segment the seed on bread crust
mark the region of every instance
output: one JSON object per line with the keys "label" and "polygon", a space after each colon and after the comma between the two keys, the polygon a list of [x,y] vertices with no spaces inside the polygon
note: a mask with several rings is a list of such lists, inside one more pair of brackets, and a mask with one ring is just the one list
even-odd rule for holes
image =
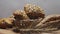
{"label": "seed on bread crust", "polygon": [[45,14],[43,9],[42,9],[38,6],[30,4],[26,4],[24,7],[24,9],[26,13],[29,17],[31,19],[43,18],[45,17]]}
{"label": "seed on bread crust", "polygon": [[20,10],[16,10],[13,14],[15,18],[16,19],[21,20],[25,19],[29,19],[25,12],[26,11]]}

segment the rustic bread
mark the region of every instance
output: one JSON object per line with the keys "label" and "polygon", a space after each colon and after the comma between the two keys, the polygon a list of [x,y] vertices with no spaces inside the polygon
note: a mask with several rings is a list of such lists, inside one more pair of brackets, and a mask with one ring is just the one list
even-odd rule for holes
{"label": "rustic bread", "polygon": [[36,25],[36,27],[41,28],[60,28],[60,15],[56,15],[58,14],[54,15],[50,15],[43,19],[40,23]]}
{"label": "rustic bread", "polygon": [[24,10],[31,20],[32,19],[44,18],[45,16],[44,10],[42,9],[38,6],[30,4],[26,4],[24,7]]}
{"label": "rustic bread", "polygon": [[25,28],[23,29],[30,28],[28,29],[33,28],[34,28],[36,24],[37,25],[41,20],[42,19],[34,19],[36,20],[31,19],[27,19],[25,20],[15,21],[15,25],[19,28]]}
{"label": "rustic bread", "polygon": [[13,14],[14,18],[18,20],[29,19],[25,12],[26,11],[20,10],[16,10]]}
{"label": "rustic bread", "polygon": [[14,19],[12,18],[4,18],[0,19],[0,28],[10,28],[14,25],[13,24]]}

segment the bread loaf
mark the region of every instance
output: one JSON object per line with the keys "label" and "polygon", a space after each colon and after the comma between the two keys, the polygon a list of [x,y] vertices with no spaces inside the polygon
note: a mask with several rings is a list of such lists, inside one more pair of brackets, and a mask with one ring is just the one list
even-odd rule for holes
{"label": "bread loaf", "polygon": [[31,19],[33,19],[44,18],[45,16],[44,10],[42,9],[38,6],[30,4],[26,4],[24,7],[24,9],[26,13],[29,17]]}
{"label": "bread loaf", "polygon": [[16,10],[13,14],[14,18],[18,20],[29,19],[25,12],[26,11],[20,10]]}
{"label": "bread loaf", "polygon": [[40,23],[36,25],[36,27],[41,28],[60,28],[60,15],[56,15],[58,14],[54,15],[50,15],[43,19]]}
{"label": "bread loaf", "polygon": [[25,28],[23,29],[30,28],[28,29],[33,28],[34,28],[36,24],[37,24],[42,20],[40,19],[34,19],[36,20],[31,19],[28,19],[24,20],[16,21],[15,24],[18,28]]}
{"label": "bread loaf", "polygon": [[13,27],[13,23],[14,19],[12,18],[4,18],[0,19],[0,28],[9,28]]}

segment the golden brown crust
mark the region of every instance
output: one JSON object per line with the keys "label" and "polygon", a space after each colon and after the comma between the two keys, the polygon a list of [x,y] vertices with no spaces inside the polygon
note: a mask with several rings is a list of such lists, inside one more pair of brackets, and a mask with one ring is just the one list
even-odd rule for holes
{"label": "golden brown crust", "polygon": [[[37,34],[39,33],[39,34],[41,34],[41,32],[47,32],[47,31],[50,32],[50,31],[55,31],[60,29],[60,15],[57,15],[57,14],[56,15],[49,15],[49,16],[45,17],[45,13],[44,13],[44,10],[40,8],[40,7],[32,4],[27,4],[24,6],[24,11],[23,10],[17,10],[13,13],[13,15],[7,18],[0,18],[0,28],[8,28],[6,30],[2,30],[0,29],[0,34],[3,34],[4,33],[5,34],[6,31],[6,34],[8,33],[8,34],[12,34],[12,33],[15,34],[15,33],[12,32],[9,32],[8,30],[13,30],[14,32],[18,33],[18,34],[21,33],[21,34],[28,34],[29,33],[29,34],[33,34],[34,33],[34,34],[36,33]],[[13,27],[12,29],[11,27]],[[38,33],[36,33],[37,31]],[[29,19],[30,18],[30,19]],[[11,28],[11,29],[10,28]]]}
{"label": "golden brown crust", "polygon": [[13,14],[15,18],[16,19],[21,20],[25,19],[29,19],[25,12],[26,11],[20,10],[16,10]]}
{"label": "golden brown crust", "polygon": [[9,28],[13,26],[13,23],[14,19],[10,18],[4,18],[0,19],[0,28]]}
{"label": "golden brown crust", "polygon": [[[56,24],[56,28],[59,23],[60,25],[60,15],[50,15],[45,18],[38,24],[35,26],[41,28],[41,26],[44,27],[49,27],[48,25],[50,24],[50,28],[51,27],[54,27]],[[59,27],[59,26],[58,25],[58,27]]]}
{"label": "golden brown crust", "polygon": [[30,4],[26,4],[24,7],[24,9],[26,13],[31,19],[35,19],[40,18],[38,17],[44,18],[45,16],[44,10],[42,9],[38,6]]}

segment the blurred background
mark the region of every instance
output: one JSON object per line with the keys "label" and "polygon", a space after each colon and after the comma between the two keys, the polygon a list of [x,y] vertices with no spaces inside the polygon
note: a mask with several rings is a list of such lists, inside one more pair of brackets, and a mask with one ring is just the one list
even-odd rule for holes
{"label": "blurred background", "polygon": [[60,0],[0,0],[0,17],[3,17],[1,18],[6,17],[7,17],[11,15],[12,15],[13,12],[18,9],[23,10],[24,5],[27,4],[34,4],[39,6],[45,10],[45,14],[47,15],[54,14],[60,14]]}

